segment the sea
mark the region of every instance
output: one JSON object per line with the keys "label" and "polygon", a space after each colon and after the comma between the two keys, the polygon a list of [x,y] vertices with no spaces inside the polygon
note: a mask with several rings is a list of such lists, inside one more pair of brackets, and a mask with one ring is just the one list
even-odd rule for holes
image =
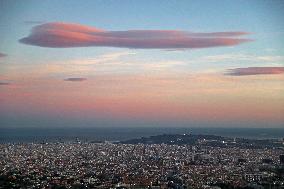
{"label": "sea", "polygon": [[177,128],[173,127],[169,128],[156,127],[150,128],[111,128],[106,128],[0,128],[0,143],[26,143],[49,142],[67,142],[78,141],[78,140],[87,142],[98,141],[121,141],[136,138],[147,137],[156,135],[167,134],[194,134],[211,135],[215,135],[234,138],[242,138],[265,139],[284,139],[284,128]]}

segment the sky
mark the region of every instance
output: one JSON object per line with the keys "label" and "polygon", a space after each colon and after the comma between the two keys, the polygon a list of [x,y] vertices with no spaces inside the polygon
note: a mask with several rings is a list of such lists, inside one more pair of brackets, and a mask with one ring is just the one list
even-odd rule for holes
{"label": "sky", "polygon": [[284,1],[278,0],[198,1],[148,0],[142,1],[126,0],[122,1],[106,0],[92,0],[88,1],[64,0],[59,1],[51,0],[44,1],[32,0],[21,1],[11,0],[0,0],[0,127],[164,127],[247,127],[284,128],[284,8]]}

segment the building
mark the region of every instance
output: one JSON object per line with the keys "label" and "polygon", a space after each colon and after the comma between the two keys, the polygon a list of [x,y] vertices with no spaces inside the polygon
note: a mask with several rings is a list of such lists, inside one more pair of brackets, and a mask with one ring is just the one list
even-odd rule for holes
{"label": "building", "polygon": [[280,160],[280,164],[283,164],[284,166],[284,154],[283,154],[279,156]]}

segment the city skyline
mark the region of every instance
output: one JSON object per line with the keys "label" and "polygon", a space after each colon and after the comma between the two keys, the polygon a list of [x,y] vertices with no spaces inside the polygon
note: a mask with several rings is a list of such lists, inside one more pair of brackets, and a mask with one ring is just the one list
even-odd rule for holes
{"label": "city skyline", "polygon": [[284,4],[282,1],[154,1],[65,1],[46,1],[42,2],[31,0],[19,2],[2,0],[0,4],[0,127],[150,127],[248,127],[283,128],[284,102],[284,25],[282,21]]}

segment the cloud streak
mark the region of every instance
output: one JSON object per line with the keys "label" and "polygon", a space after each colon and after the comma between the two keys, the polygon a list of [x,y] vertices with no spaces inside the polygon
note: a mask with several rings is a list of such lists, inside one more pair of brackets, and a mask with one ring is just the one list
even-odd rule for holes
{"label": "cloud streak", "polygon": [[283,74],[284,72],[284,67],[249,67],[245,68],[239,68],[229,69],[227,74],[225,75],[238,76],[255,75],[264,75],[279,74]]}
{"label": "cloud streak", "polygon": [[34,26],[30,34],[30,35],[19,40],[20,43],[43,47],[57,48],[80,47],[87,47],[91,46],[110,47],[130,48],[143,49],[183,49],[206,48],[212,47],[233,46],[251,41],[250,39],[238,38],[249,33],[245,32],[240,32],[236,31],[230,32],[197,33],[177,30],[138,30],[116,31],[109,31],[87,26],[76,24],[57,22],[52,22]]}
{"label": "cloud streak", "polygon": [[77,82],[81,82],[87,80],[86,78],[67,78],[63,80],[66,81]]}
{"label": "cloud streak", "polygon": [[10,83],[6,82],[0,82],[0,86],[3,85],[10,85]]}
{"label": "cloud streak", "polygon": [[0,52],[0,58],[5,57],[8,55]]}

